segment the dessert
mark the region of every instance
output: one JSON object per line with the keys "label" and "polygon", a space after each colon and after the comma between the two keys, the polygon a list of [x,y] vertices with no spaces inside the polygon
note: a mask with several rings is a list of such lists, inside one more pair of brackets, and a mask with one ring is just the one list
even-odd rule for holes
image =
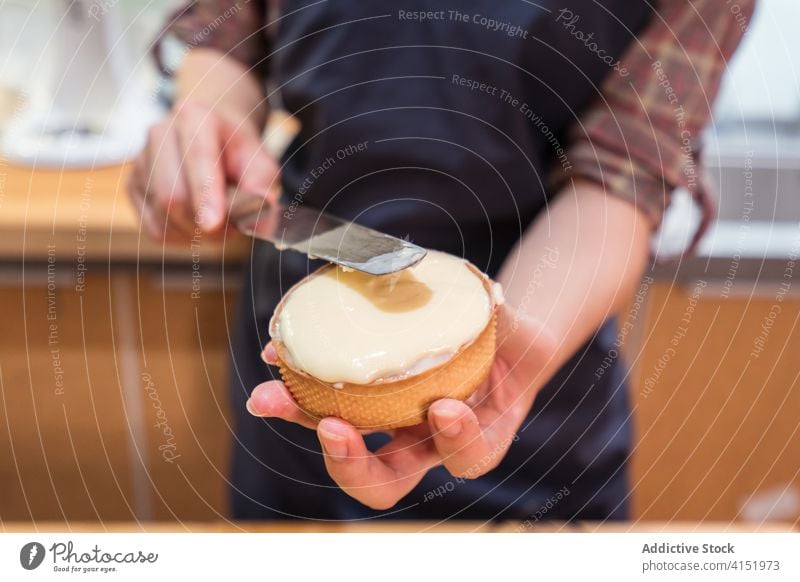
{"label": "dessert", "polygon": [[413,267],[386,276],[373,276],[328,265],[311,274],[289,290],[276,308],[269,329],[282,378],[298,404],[313,417],[338,416],[363,429],[387,429],[417,424],[424,421],[428,405],[441,398],[467,399],[487,377],[494,359],[495,345],[495,313],[500,300],[499,286],[464,259],[430,250],[426,257]]}

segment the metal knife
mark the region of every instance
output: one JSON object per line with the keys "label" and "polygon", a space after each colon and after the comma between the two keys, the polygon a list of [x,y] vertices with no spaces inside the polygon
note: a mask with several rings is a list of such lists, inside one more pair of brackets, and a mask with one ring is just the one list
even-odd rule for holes
{"label": "metal knife", "polygon": [[313,259],[322,259],[352,269],[373,275],[386,275],[409,267],[419,262],[426,254],[426,250],[412,243],[337,217],[301,204],[290,205],[266,203],[263,196],[231,188],[228,192],[230,220],[243,234],[273,243],[278,250],[292,250],[304,253]]}

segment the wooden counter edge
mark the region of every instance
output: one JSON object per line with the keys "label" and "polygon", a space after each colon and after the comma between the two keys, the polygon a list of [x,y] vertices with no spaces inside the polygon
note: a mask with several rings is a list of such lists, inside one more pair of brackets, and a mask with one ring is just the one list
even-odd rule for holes
{"label": "wooden counter edge", "polygon": [[0,533],[68,533],[91,532],[115,533],[124,532],[168,533],[411,533],[516,533],[678,533],[792,533],[800,531],[796,525],[788,522],[756,524],[717,522],[618,522],[610,523],[582,522],[578,523],[544,522],[531,525],[516,522],[490,523],[452,520],[447,522],[391,521],[353,522],[332,523],[328,522],[229,521],[207,522],[109,522],[105,523],[85,522],[64,523],[60,522],[14,522],[0,523]]}

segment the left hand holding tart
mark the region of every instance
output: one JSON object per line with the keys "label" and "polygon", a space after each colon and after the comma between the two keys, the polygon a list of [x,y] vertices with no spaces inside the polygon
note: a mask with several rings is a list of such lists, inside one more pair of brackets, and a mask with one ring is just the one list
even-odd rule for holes
{"label": "left hand holding tart", "polygon": [[[263,352],[266,362],[279,365],[289,386],[279,381],[266,382],[253,390],[247,409],[256,416],[281,418],[317,430],[330,476],[350,495],[376,510],[391,507],[420,481],[428,470],[443,463],[454,476],[476,478],[491,470],[503,459],[532,403],[556,343],[541,325],[529,320],[513,321],[513,313],[499,301],[495,286],[467,262],[433,251],[419,265],[394,282],[394,288],[380,288],[391,282],[357,278],[344,284],[337,268],[311,276],[319,284],[312,288],[308,279],[288,292],[271,323],[272,341]],[[360,431],[382,429],[394,427],[392,440],[374,453],[368,451]],[[313,301],[302,295],[304,286],[310,297],[321,297],[332,290],[343,310],[338,315],[349,319],[331,322],[330,300]],[[331,349],[316,354],[301,340],[314,330]],[[357,365],[342,365],[342,354],[358,354]],[[387,325],[393,326],[394,341],[381,333]],[[300,342],[292,342],[292,334],[300,334]],[[407,315],[422,309],[423,317]],[[391,304],[380,304],[394,294]],[[311,388],[317,396],[302,393]],[[378,287],[365,289],[361,283]]]}

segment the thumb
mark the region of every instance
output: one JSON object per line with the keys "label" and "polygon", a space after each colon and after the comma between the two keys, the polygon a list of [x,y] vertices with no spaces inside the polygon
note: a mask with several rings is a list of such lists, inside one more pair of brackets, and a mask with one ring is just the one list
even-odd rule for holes
{"label": "thumb", "polygon": [[223,121],[224,131],[227,135],[223,135],[224,157],[228,179],[247,192],[262,194],[270,200],[277,189],[279,173],[278,166],[274,159],[265,149],[259,135],[253,129],[241,125],[237,126],[227,121]]}
{"label": "thumb", "polygon": [[536,369],[543,369],[551,364],[559,348],[559,341],[547,324],[537,318],[528,316],[521,310],[512,310],[508,304],[504,303],[498,310],[497,329],[497,340],[498,352],[506,361],[515,366],[521,364],[532,365]]}

